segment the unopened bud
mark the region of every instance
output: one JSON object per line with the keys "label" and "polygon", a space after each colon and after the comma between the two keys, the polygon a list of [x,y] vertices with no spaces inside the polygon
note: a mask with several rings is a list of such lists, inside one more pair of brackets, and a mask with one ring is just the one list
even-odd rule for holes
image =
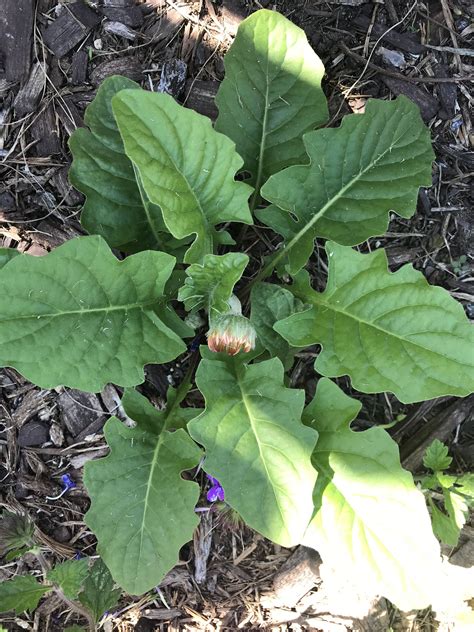
{"label": "unopened bud", "polygon": [[250,321],[244,316],[231,313],[217,316],[214,320],[207,335],[209,349],[214,352],[223,352],[229,355],[234,356],[240,351],[247,353],[254,349],[256,338],[256,333]]}

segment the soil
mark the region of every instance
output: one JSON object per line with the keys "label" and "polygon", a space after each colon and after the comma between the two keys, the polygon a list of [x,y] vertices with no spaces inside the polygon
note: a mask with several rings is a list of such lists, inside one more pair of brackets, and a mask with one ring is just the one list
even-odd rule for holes
{"label": "soil", "polygon": [[[146,4],[132,0],[61,2],[54,0],[3,0],[0,18],[0,245],[41,256],[73,236],[84,234],[79,221],[83,198],[66,179],[71,158],[67,143],[72,130],[83,124],[84,111],[102,80],[111,74],[124,74],[152,90],[165,86],[181,102],[212,118],[217,114],[213,99],[223,75],[223,58],[240,20],[261,7],[274,8],[302,27],[327,68],[323,87],[330,103],[331,125],[338,125],[344,115],[364,105],[366,98],[404,94],[417,103],[431,131],[436,154],[432,187],[420,191],[417,214],[410,220],[394,216],[386,236],[369,240],[361,249],[385,246],[392,271],[410,262],[433,284],[444,286],[463,305],[469,317],[474,319],[474,208],[472,203],[473,137],[470,115],[474,74],[471,57],[473,7],[465,0],[365,2],[361,0],[293,1],[199,0],[193,1],[151,0]],[[274,598],[278,587],[294,580],[282,573],[291,554],[220,513],[210,513],[193,542],[181,551],[180,562],[155,593],[140,598],[124,595],[115,611],[103,621],[104,631],[199,630],[432,630],[438,627],[430,612],[414,613],[410,619],[385,602],[371,603],[371,613],[323,611],[314,597],[318,592],[318,567],[303,555],[311,584],[304,597],[289,605]],[[111,386],[94,396],[63,387],[49,392],[35,387],[10,368],[0,371],[0,507],[26,510],[34,520],[49,562],[95,553],[95,538],[82,521],[89,502],[82,480],[82,467],[87,459],[107,453],[102,431],[106,419],[116,413],[121,391]],[[365,403],[359,428],[401,420],[390,431],[400,446],[403,464],[416,474],[422,467],[422,452],[435,437],[449,444],[455,473],[474,469],[474,400],[446,397],[420,404],[402,405],[392,395],[367,396],[356,394]],[[80,620],[62,603],[48,596],[34,613],[0,618],[8,630],[58,631]],[[162,404],[167,385],[179,383],[183,365],[149,367],[143,391],[156,405]],[[291,375],[292,386],[305,388],[309,399],[314,393],[317,380],[310,358],[301,353]],[[20,561],[0,562],[0,578],[38,571],[35,559],[26,554]],[[77,486],[56,500],[61,488],[60,476],[68,471]],[[315,279],[325,285],[316,257],[311,264]],[[204,563],[206,577],[197,583],[195,569]],[[337,382],[351,395],[350,382],[342,379]],[[468,524],[462,544],[474,531]],[[204,552],[211,532],[210,556]]]}

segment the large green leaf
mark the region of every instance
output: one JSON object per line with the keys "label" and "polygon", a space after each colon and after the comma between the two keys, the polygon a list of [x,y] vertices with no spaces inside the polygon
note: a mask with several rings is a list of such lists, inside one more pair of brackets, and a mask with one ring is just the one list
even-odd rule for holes
{"label": "large green leaf", "polygon": [[[431,165],[434,155],[431,146],[429,131],[423,123],[416,105],[402,95],[392,102],[373,100],[368,101],[365,113],[346,116],[339,128],[319,130],[305,135],[304,142],[311,164],[290,167],[271,177],[262,190],[262,195],[277,206],[258,212],[259,218],[285,237],[285,246],[279,257],[289,255],[290,271],[295,273],[301,266],[300,243],[307,250],[308,238],[325,237],[345,245],[353,245],[386,231],[388,223],[388,211],[394,211],[404,217],[410,217],[415,211],[419,186],[431,184]],[[295,257],[290,252],[296,247]]]}
{"label": "large green leaf", "polygon": [[125,153],[122,140],[112,110],[112,97],[123,89],[135,89],[141,91],[139,85],[125,77],[113,76],[104,80],[100,87],[94,100],[86,109],[85,121],[89,128],[79,128],[72,134],[69,143],[73,158],[69,176],[73,185],[87,196],[80,221],[89,233],[102,235],[112,247],[119,247],[123,250],[132,252],[149,248],[157,248],[162,238],[161,232],[166,230],[159,207],[150,203],[141,189],[133,165]]}
{"label": "large green leaf", "polygon": [[88,561],[87,557],[79,560],[68,560],[58,564],[51,570],[47,573],[47,579],[57,585],[68,599],[72,599],[76,598],[89,572]]}
{"label": "large green leaf", "polygon": [[206,448],[205,470],[220,481],[225,491],[225,501],[240,514],[249,526],[283,546],[293,546],[299,542],[311,516],[312,506],[311,497],[316,474],[309,459],[318,434],[301,424],[300,417],[304,400],[304,392],[285,388],[283,384],[283,366],[279,360],[275,359],[248,366],[239,358],[232,359],[222,355],[219,359],[202,360],[195,379],[206,400],[206,411],[187,425],[191,436]]}
{"label": "large green leaf", "polygon": [[214,255],[210,254],[205,256],[202,264],[193,264],[187,268],[185,284],[179,291],[178,300],[182,301],[188,311],[206,308],[210,314],[215,311],[221,313],[229,310],[228,302],[235,284],[241,277],[248,262],[248,256],[242,253],[231,252],[224,255]]}
{"label": "large green leaf", "polygon": [[[295,291],[297,296],[313,307],[276,324],[275,329],[294,346],[307,346],[318,342],[323,346],[314,366],[318,372],[331,378],[349,374],[355,388],[368,393],[392,391],[404,404],[445,395],[465,396],[474,389],[474,329],[470,325],[461,306],[442,288],[430,286],[422,274],[408,265],[393,273],[388,272],[386,255],[383,249],[363,255],[350,248],[328,242],[329,275],[326,290],[320,294],[311,289],[307,280],[297,283]],[[301,280],[306,274],[300,272]]]}
{"label": "large green leaf", "polygon": [[104,430],[111,452],[106,458],[86,463],[84,480],[91,499],[91,507],[84,520],[96,535],[99,543],[98,550],[116,582],[130,594],[141,594],[158,584],[178,560],[179,549],[192,538],[193,531],[199,522],[194,511],[199,495],[199,487],[195,482],[183,480],[181,472],[197,466],[202,453],[183,429],[171,432],[165,428],[180,426],[180,410],[172,404],[164,411],[157,411],[136,392],[128,392],[123,401],[127,415],[137,410],[139,418],[137,428],[128,428],[115,417],[108,421]]}
{"label": "large green leaf", "polygon": [[252,189],[248,185],[234,180],[234,175],[242,165],[242,160],[235,150],[234,144],[225,136],[216,132],[208,118],[181,106],[170,95],[131,90],[124,90],[112,99],[113,109],[127,154],[138,169],[148,199],[161,207],[165,224],[170,232],[179,239],[195,234],[196,239],[184,257],[187,263],[200,262],[203,256],[213,252],[214,242],[222,239],[215,230],[215,225],[230,221],[252,223],[247,201]]}
{"label": "large green leaf", "polygon": [[34,610],[42,596],[51,590],[51,586],[40,584],[33,576],[18,576],[10,580],[4,581],[0,584],[0,612],[6,612],[12,610],[18,613],[28,610]]}
{"label": "large green leaf", "polygon": [[251,297],[251,312],[250,319],[256,331],[258,340],[272,357],[278,357],[283,363],[285,367],[289,367],[293,361],[294,352],[288,343],[273,327],[276,322],[284,319],[302,309],[303,305],[291,292],[280,286],[267,283],[258,283],[252,288]]}
{"label": "large green leaf", "polygon": [[0,248],[0,269],[5,266],[8,262],[17,256],[21,254],[17,249],[13,248]]}
{"label": "large green leaf", "polygon": [[251,182],[256,186],[256,193],[268,177],[285,167],[305,161],[306,157],[301,135],[325,122],[327,117],[326,100],[320,86],[324,71],[322,62],[310,46],[303,31],[279,13],[268,10],[261,10],[254,13],[240,24],[235,40],[225,57],[225,77],[215,99],[220,112],[215,127],[235,141],[238,153],[244,158],[244,168],[251,173]]}
{"label": "large green leaf", "polygon": [[353,432],[349,425],[360,409],[360,404],[347,396],[331,381],[324,378],[319,381],[315,399],[304,411],[304,421],[319,432],[319,438],[311,460],[319,475],[314,491],[315,513],[304,539],[304,544],[318,550],[325,562],[359,585],[362,580],[363,591],[384,595],[404,611],[429,606],[435,588],[440,580],[440,555],[439,546],[434,536],[423,495],[417,488],[410,473],[402,469],[397,446],[385,430],[376,427],[362,432]]}
{"label": "large green leaf", "polygon": [[121,594],[121,590],[114,588],[114,582],[109,570],[100,557],[95,562],[84,583],[83,590],[79,595],[79,600],[91,613],[95,622],[99,621],[106,611],[112,608],[117,604]]}
{"label": "large green leaf", "polygon": [[185,350],[185,344],[157,316],[154,309],[163,302],[163,289],[176,260],[168,254],[149,251],[131,256],[123,261],[117,260],[101,237],[91,236],[71,240],[44,257],[17,256],[0,271],[0,365],[15,367],[29,380],[44,388],[51,388],[62,384],[86,391],[100,391],[108,381],[127,387],[143,382],[143,364],[168,362]]}

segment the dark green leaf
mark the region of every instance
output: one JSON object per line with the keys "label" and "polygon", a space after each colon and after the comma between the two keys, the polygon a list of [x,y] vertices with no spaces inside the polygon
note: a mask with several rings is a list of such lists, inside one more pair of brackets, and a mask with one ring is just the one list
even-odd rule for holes
{"label": "dark green leaf", "polygon": [[0,612],[6,612],[13,610],[18,614],[28,610],[34,610],[37,606],[42,596],[51,590],[51,587],[40,584],[33,576],[18,576],[0,584]]}
{"label": "dark green leaf", "polygon": [[51,570],[47,573],[47,579],[57,585],[67,598],[72,599],[76,598],[89,572],[88,561],[87,557],[79,560],[68,560],[62,563],[58,564]]}
{"label": "dark green leaf", "polygon": [[109,570],[100,557],[94,564],[83,585],[83,590],[79,595],[79,600],[91,613],[96,623],[101,619],[105,612],[116,606],[121,594],[121,590],[114,588],[114,582]]}

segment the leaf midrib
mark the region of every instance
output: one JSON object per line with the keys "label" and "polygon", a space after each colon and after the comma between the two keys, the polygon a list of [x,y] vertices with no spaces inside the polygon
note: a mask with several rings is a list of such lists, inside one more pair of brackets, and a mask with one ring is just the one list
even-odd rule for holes
{"label": "leaf midrib", "polygon": [[255,424],[251,410],[251,407],[248,401],[243,387],[239,379],[237,379],[243,403],[245,407],[252,431],[256,441],[261,461],[264,467],[267,479],[270,482],[272,491],[281,520],[283,527],[286,522],[284,514],[280,505],[279,499],[275,491],[275,487],[273,483],[273,479],[271,475],[264,456],[259,437]]}
{"label": "leaf midrib", "polygon": [[[370,170],[391,151],[404,136],[405,131],[403,134],[393,141],[391,145],[374,160],[371,162],[345,185],[332,197],[326,202],[323,206],[312,218],[288,243],[269,263],[256,278],[255,282],[264,278],[270,273],[281,259],[285,257],[288,253],[313,227],[321,217],[323,217],[338,200],[342,197]],[[308,167],[311,171],[313,164],[312,158]],[[289,209],[282,209],[288,211]]]}
{"label": "leaf midrib", "polygon": [[404,344],[412,345],[426,352],[434,354],[437,357],[441,357],[448,361],[471,368],[471,364],[466,364],[458,360],[445,355],[437,351],[424,346],[417,342],[411,340],[379,326],[369,321],[363,320],[355,315],[342,309],[339,309],[323,298],[323,294],[314,293],[316,294],[312,298],[312,304],[316,307],[321,307],[321,306],[352,319],[358,323],[374,329],[388,337],[394,338],[400,341]]}
{"label": "leaf midrib", "polygon": [[31,319],[50,318],[71,315],[77,314],[81,315],[95,313],[106,313],[114,311],[129,311],[133,309],[138,309],[142,310],[149,306],[158,304],[161,301],[158,299],[153,299],[153,300],[140,303],[96,308],[72,310],[48,313],[25,315],[15,315],[9,318],[0,318],[0,323],[6,322],[14,320],[14,321],[22,319]]}

